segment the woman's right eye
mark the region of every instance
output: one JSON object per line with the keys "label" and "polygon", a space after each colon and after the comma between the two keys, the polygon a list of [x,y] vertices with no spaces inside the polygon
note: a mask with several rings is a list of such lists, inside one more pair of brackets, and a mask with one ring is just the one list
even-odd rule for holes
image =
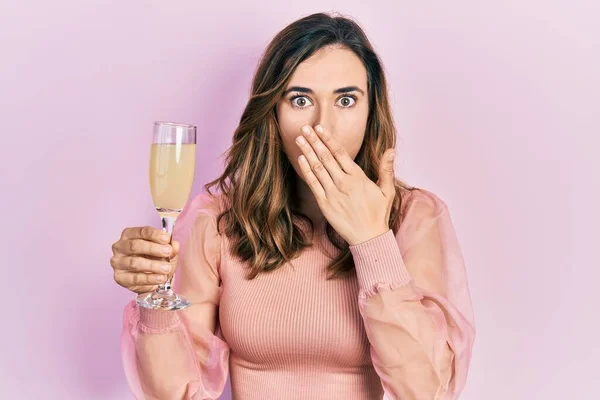
{"label": "woman's right eye", "polygon": [[303,96],[295,96],[291,99],[291,103],[294,108],[305,108],[312,104],[308,98],[309,97]]}

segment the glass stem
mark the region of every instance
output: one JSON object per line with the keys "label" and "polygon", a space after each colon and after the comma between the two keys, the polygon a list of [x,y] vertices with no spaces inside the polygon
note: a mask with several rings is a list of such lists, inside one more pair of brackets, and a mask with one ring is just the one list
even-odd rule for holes
{"label": "glass stem", "polygon": [[[169,245],[172,243],[172,236],[175,225],[176,217],[164,216],[161,217],[162,227],[162,231],[169,233],[170,237]],[[159,292],[166,292],[171,293],[171,284],[172,276],[168,275],[165,283],[159,284],[158,289]],[[166,257],[167,260],[170,264],[170,257]]]}

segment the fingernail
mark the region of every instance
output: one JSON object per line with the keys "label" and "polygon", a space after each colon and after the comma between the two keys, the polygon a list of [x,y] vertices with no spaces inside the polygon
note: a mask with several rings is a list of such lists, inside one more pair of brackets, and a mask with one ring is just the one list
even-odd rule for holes
{"label": "fingernail", "polygon": [[162,282],[166,280],[166,277],[164,276],[158,276],[155,278],[156,282]]}
{"label": "fingernail", "polygon": [[299,136],[298,135],[297,141],[299,144],[304,145],[306,142],[307,141],[303,138],[305,137]]}
{"label": "fingernail", "polygon": [[165,242],[168,242],[170,240],[170,236],[168,234],[164,234],[161,236],[161,240]]}
{"label": "fingernail", "polygon": [[162,248],[162,252],[165,254],[170,254],[171,252],[171,247],[169,246],[165,246]]}
{"label": "fingernail", "polygon": [[323,133],[323,127],[321,125],[317,125],[315,129],[318,133]]}
{"label": "fingernail", "polygon": [[302,128],[302,132],[305,134],[309,134],[310,130],[308,126],[303,126]]}
{"label": "fingernail", "polygon": [[166,264],[161,266],[161,270],[168,273],[170,270],[170,265]]}

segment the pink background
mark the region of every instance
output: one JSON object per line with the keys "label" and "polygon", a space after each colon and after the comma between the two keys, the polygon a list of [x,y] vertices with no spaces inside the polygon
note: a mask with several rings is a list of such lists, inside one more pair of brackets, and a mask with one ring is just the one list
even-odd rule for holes
{"label": "pink background", "polygon": [[397,173],[410,183],[432,190],[448,202],[467,261],[478,332],[469,379],[462,400],[599,398],[598,283],[600,276],[597,248],[600,202],[598,146],[600,52],[597,1],[559,1],[441,2],[322,1],[276,2],[258,8],[256,2],[147,1],[20,1],[4,1],[0,6],[0,102],[2,141],[0,161],[3,221],[2,245],[3,265],[0,397],[27,399],[130,399],[122,371],[119,349],[122,309],[132,295],[114,283],[110,266],[111,246],[125,226],[158,225],[148,189],[148,148],[153,120],[170,120],[196,124],[199,131],[195,193],[221,169],[220,154],[226,150],[248,96],[249,86],[259,55],[275,33],[294,20],[311,12],[335,10],[357,17],[385,62],[400,137]]}

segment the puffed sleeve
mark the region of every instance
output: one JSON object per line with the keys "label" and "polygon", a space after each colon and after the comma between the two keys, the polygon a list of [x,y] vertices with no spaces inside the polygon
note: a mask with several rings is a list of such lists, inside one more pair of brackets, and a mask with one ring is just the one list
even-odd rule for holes
{"label": "puffed sleeve", "polygon": [[122,359],[127,380],[136,399],[217,399],[224,390],[228,374],[229,346],[215,332],[218,321],[218,308],[221,292],[219,273],[221,240],[216,228],[216,217],[219,211],[218,198],[203,192],[190,201],[178,219],[173,236],[181,245],[177,271],[173,283],[175,292],[191,300],[192,305],[185,309],[177,311],[160,311],[140,308],[133,299],[125,308],[121,344]]}
{"label": "puffed sleeve", "polygon": [[350,247],[355,264],[359,285],[359,308],[370,344],[371,359],[387,396],[393,400],[453,400],[457,399],[465,384],[475,335],[474,318],[463,258],[447,206],[436,195],[424,190],[416,190],[408,196],[405,216],[397,233],[390,230],[380,236]]}

